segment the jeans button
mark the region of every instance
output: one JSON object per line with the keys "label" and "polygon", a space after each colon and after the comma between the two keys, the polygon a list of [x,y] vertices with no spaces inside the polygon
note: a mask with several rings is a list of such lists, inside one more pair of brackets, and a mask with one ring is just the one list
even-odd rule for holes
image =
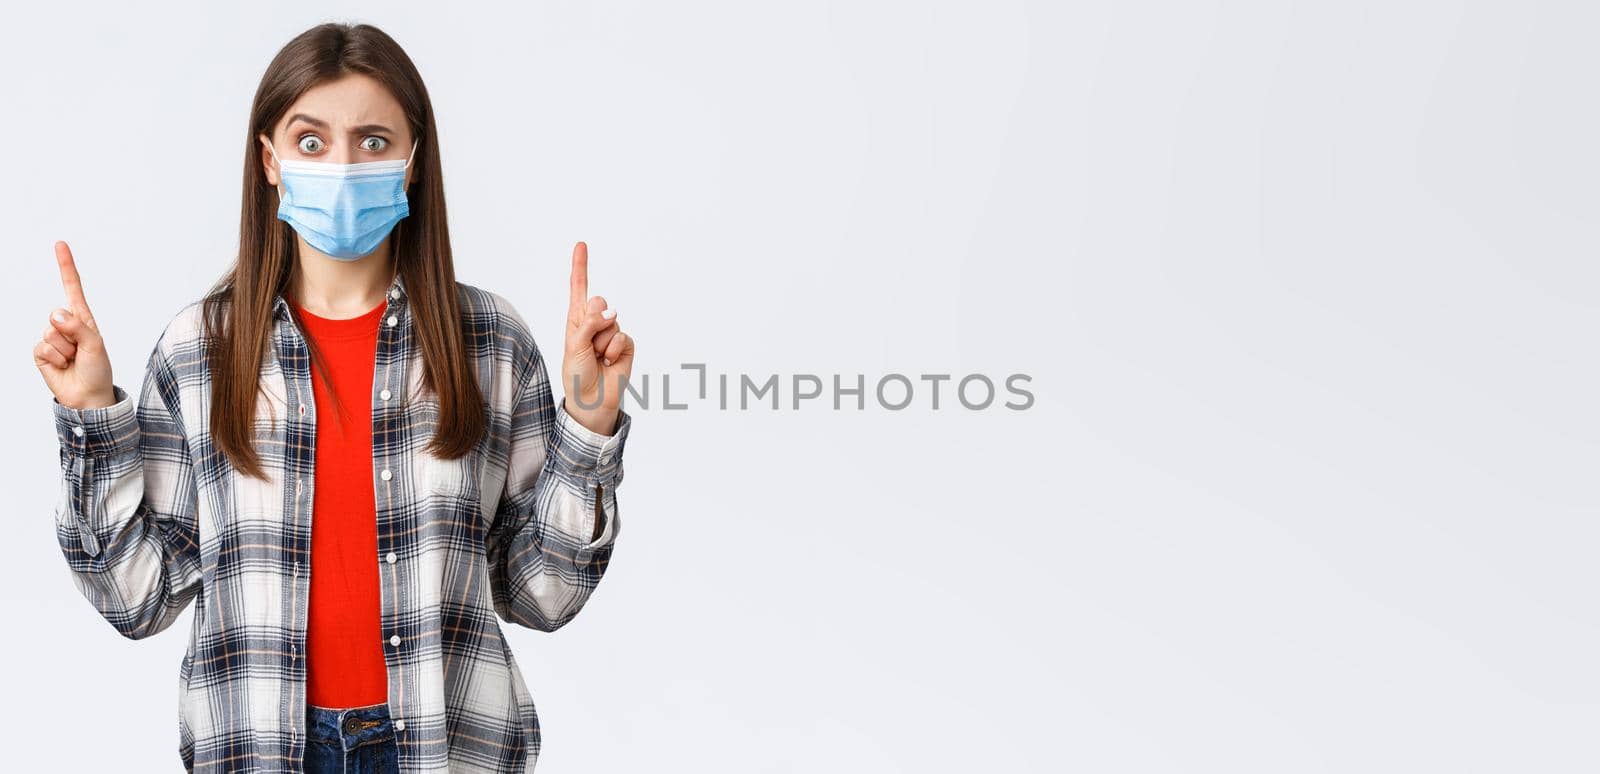
{"label": "jeans button", "polygon": [[346,719],[344,726],[344,731],[348,734],[354,734],[358,732],[360,728],[360,722],[358,718],[350,717]]}

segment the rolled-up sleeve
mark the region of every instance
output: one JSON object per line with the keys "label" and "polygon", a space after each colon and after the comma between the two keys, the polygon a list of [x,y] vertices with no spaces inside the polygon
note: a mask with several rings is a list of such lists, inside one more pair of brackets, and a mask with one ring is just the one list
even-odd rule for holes
{"label": "rolled-up sleeve", "polygon": [[58,541],[78,589],[119,632],[130,638],[143,638],[169,627],[200,588],[200,563],[196,521],[198,495],[189,448],[177,409],[178,381],[159,341],[150,357],[141,394],[137,403],[121,385],[113,385],[115,403],[108,406],[80,409],[68,407],[51,398],[60,450],[61,496],[55,513]]}
{"label": "rolled-up sleeve", "polygon": [[633,419],[622,410],[613,433],[606,435],[587,429],[555,402],[542,358],[534,347],[520,371],[520,389],[510,416],[507,476],[488,543],[495,610],[509,622],[544,631],[557,629],[572,619],[586,603],[605,572],[621,528],[616,493],[623,478],[623,452]]}

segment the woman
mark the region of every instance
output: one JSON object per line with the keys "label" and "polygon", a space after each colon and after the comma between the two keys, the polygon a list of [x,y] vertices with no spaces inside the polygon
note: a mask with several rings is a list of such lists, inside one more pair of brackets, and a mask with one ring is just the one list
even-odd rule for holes
{"label": "woman", "polygon": [[619,406],[635,347],[602,297],[588,297],[586,245],[575,246],[561,369],[565,400],[555,404],[544,360],[521,315],[499,294],[455,281],[434,117],[425,84],[393,39],[369,25],[324,24],[295,37],[273,59],[256,92],[250,116],[238,260],[210,291],[172,317],[151,354],[138,403],[112,379],[109,359],[68,246],[55,245],[68,305],[54,311],[33,356],[53,395],[64,477],[56,522],[60,545],[80,590],[119,632],[136,640],[164,630],[197,598],[189,647],[180,667],[180,757],[190,771],[501,772],[531,769],[540,749],[540,721],[497,619],[548,632],[566,624],[582,608],[606,569],[620,526],[615,495],[630,418]]}

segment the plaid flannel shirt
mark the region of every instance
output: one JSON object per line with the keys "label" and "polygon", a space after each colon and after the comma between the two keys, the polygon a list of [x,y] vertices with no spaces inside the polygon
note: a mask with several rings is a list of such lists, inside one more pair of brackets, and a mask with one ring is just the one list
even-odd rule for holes
{"label": "plaid flannel shirt", "polygon": [[[624,411],[610,437],[587,430],[554,401],[544,362],[522,316],[500,295],[458,281],[468,352],[476,367],[490,430],[471,454],[444,460],[424,450],[440,416],[436,394],[421,391],[422,364],[401,279],[393,280],[380,324],[372,400],[373,461],[384,654],[402,772],[502,772],[532,770],[540,748],[540,727],[534,704],[497,619],[544,631],[557,630],[580,611],[603,575],[620,529],[615,491],[622,478],[621,458],[631,419]],[[205,772],[300,772],[305,743],[305,657],[316,416],[305,340],[281,295],[275,303],[272,351],[263,364],[254,428],[268,480],[244,477],[218,451],[209,432],[210,375],[205,364],[200,300],[189,304],[170,321],[151,353],[138,403],[118,384],[115,405],[78,410],[53,402],[63,474],[55,528],[75,585],[117,631],[134,640],[163,631],[197,598],[189,645],[179,669],[179,754],[187,770]],[[595,535],[597,499],[604,513]]]}

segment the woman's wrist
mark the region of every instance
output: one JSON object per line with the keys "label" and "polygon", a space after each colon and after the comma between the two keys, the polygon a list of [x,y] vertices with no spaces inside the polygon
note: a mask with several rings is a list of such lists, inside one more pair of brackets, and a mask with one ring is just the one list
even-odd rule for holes
{"label": "woman's wrist", "polygon": [[114,405],[118,402],[115,395],[115,388],[102,393],[88,396],[82,400],[69,403],[60,401],[58,397],[57,402],[66,407],[77,410],[88,410],[108,407]]}
{"label": "woman's wrist", "polygon": [[620,414],[619,409],[615,408],[596,407],[591,409],[581,409],[575,405],[574,401],[569,396],[563,400],[567,413],[580,424],[589,430],[600,435],[607,436],[614,434]]}

